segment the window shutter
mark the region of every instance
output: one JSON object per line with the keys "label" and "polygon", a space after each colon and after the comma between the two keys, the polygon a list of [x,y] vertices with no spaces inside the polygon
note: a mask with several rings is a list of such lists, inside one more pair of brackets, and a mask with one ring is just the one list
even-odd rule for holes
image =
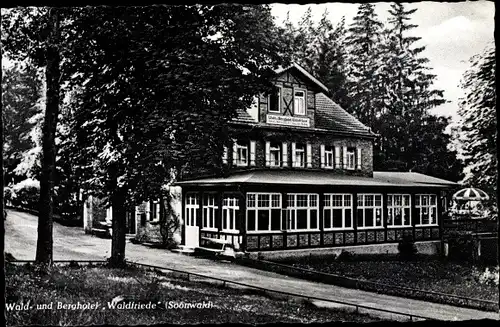
{"label": "window shutter", "polygon": [[265,166],[270,166],[270,142],[268,141],[266,141],[265,150]]}
{"label": "window shutter", "polygon": [[306,148],[307,162],[306,166],[309,168],[313,167],[312,166],[312,147],[310,143],[307,143]]}
{"label": "window shutter", "polygon": [[256,142],[254,141],[250,141],[250,166],[255,166],[255,160]]}
{"label": "window shutter", "polygon": [[226,146],[224,146],[223,151],[222,162],[225,164],[229,163],[228,162],[228,147]]}
{"label": "window shutter", "polygon": [[335,166],[336,168],[340,168],[340,148],[341,147],[337,146],[335,148]]}
{"label": "window shutter", "polygon": [[233,165],[236,165],[237,153],[237,141],[235,140],[233,140],[233,156],[232,161]]}
{"label": "window shutter", "polygon": [[291,152],[292,158],[292,167],[296,167],[297,166],[296,159],[296,143],[294,142],[292,142],[292,148]]}
{"label": "window shutter", "polygon": [[347,148],[345,145],[342,149],[343,155],[343,164],[342,164],[344,169],[347,168]]}
{"label": "window shutter", "polygon": [[361,170],[359,169],[361,169],[361,162],[362,164],[361,157],[361,148],[357,148],[357,169]]}
{"label": "window shutter", "polygon": [[320,158],[321,168],[324,168],[325,166],[325,145],[321,144],[320,147]]}
{"label": "window shutter", "polygon": [[288,165],[288,153],[287,144],[288,143],[284,142],[282,144],[282,165],[283,167],[287,167]]}

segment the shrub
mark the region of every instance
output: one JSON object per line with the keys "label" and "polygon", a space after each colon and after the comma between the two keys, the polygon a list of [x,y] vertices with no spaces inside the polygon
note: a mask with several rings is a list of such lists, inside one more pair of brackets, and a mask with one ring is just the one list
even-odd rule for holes
{"label": "shrub", "polygon": [[465,262],[469,262],[473,260],[474,245],[471,236],[470,232],[464,231],[453,231],[448,234],[448,259],[454,261]]}
{"label": "shrub", "polygon": [[398,245],[398,249],[400,257],[404,260],[413,260],[416,256],[418,252],[418,251],[412,237],[408,235],[405,235]]}
{"label": "shrub", "polygon": [[14,207],[20,207],[33,210],[37,210],[38,206],[40,190],[40,185],[38,181],[30,179],[26,179],[12,186],[11,202]]}
{"label": "shrub", "polygon": [[496,268],[490,270],[487,266],[483,272],[482,272],[476,269],[474,269],[473,274],[474,278],[480,282],[481,284],[494,285],[499,285],[499,266],[494,267]]}
{"label": "shrub", "polygon": [[348,262],[353,260],[354,259],[354,255],[353,253],[348,251],[342,250],[342,251],[336,258],[336,260],[343,262]]}
{"label": "shrub", "polygon": [[4,198],[6,202],[8,205],[11,204],[13,197],[15,197],[15,194],[12,188],[7,186],[5,187],[4,188]]}

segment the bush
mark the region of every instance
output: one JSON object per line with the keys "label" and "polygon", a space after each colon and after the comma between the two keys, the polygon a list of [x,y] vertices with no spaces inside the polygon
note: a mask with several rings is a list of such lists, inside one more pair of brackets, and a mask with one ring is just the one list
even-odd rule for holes
{"label": "bush", "polygon": [[448,259],[453,261],[464,262],[469,262],[473,260],[474,251],[474,247],[473,240],[470,232],[462,231],[453,231],[448,234]]}
{"label": "bush", "polygon": [[473,272],[473,277],[477,280],[482,284],[491,285],[499,285],[499,275],[500,271],[499,266],[496,266],[495,268],[491,270],[487,267],[485,269],[483,273],[475,268]]}
{"label": "bush", "polygon": [[30,179],[26,179],[17,184],[12,186],[11,198],[11,202],[14,207],[19,207],[27,209],[36,210],[38,209],[39,198],[40,196],[40,185],[38,181]]}
{"label": "bush", "polygon": [[354,259],[354,255],[353,253],[348,251],[342,250],[342,251],[336,258],[336,260],[343,262],[349,262],[353,260]]}
{"label": "bush", "polygon": [[398,249],[401,259],[406,260],[411,260],[415,259],[416,255],[417,255],[418,251],[412,237],[408,235],[405,235],[398,245]]}

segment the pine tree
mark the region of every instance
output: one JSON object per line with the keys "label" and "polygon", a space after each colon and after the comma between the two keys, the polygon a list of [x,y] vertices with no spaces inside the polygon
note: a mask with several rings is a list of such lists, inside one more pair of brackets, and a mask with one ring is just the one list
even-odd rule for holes
{"label": "pine tree", "polygon": [[465,164],[463,184],[481,188],[490,195],[489,207],[497,214],[497,182],[498,178],[497,139],[496,92],[496,82],[495,78],[496,68],[496,53],[494,44],[489,44],[480,54],[473,56],[470,60],[471,67],[464,73],[461,84],[464,94],[460,102],[459,114],[461,118],[458,128],[460,141]]}
{"label": "pine tree", "polygon": [[349,79],[348,86],[349,93],[352,99],[352,113],[364,124],[372,128],[376,125],[376,120],[380,110],[377,95],[380,94],[378,77],[376,73],[381,64],[379,45],[383,26],[374,10],[374,5],[370,3],[364,3],[359,6],[357,15],[353,18],[353,22],[348,29],[348,35],[346,40],[348,53],[348,75]]}
{"label": "pine tree", "polygon": [[346,58],[345,41],[346,31],[344,17],[335,27],[328,17],[329,13],[326,9],[317,25],[312,20],[311,8],[309,7],[301,19],[297,28],[293,25],[288,16],[284,23],[285,27],[285,37],[288,41],[290,54],[293,60],[302,66],[322,82],[329,90],[328,95],[336,102],[346,109],[350,106],[350,99],[347,94],[346,81]]}
{"label": "pine tree", "polygon": [[426,64],[430,61],[422,56],[425,46],[416,46],[421,37],[412,35],[412,30],[419,26],[411,23],[411,15],[415,13],[416,9],[407,9],[403,4],[393,3],[389,12],[387,28],[384,32],[382,59],[383,63],[378,72],[380,77],[383,103],[382,115],[379,121],[381,134],[380,155],[374,162],[375,169],[392,169],[406,171],[411,170],[455,180],[459,179],[460,163],[456,158],[456,153],[448,148],[450,136],[444,133],[450,119],[434,117],[429,110],[447,101],[443,98],[443,91],[432,89],[433,82],[436,76],[432,74]]}

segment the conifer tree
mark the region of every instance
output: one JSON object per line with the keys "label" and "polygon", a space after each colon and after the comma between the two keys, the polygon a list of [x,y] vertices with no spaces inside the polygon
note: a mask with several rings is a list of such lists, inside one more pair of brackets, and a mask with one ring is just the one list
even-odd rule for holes
{"label": "conifer tree", "polygon": [[464,94],[460,103],[459,114],[461,118],[458,127],[458,140],[460,144],[465,164],[463,184],[481,188],[489,194],[491,199],[488,205],[497,216],[497,193],[498,171],[497,134],[496,91],[496,53],[494,44],[490,43],[481,53],[474,56],[470,59],[470,68],[464,73],[461,84]]}
{"label": "conifer tree", "polygon": [[378,95],[380,94],[378,77],[376,73],[381,64],[379,47],[383,25],[375,12],[374,4],[368,3],[364,3],[359,6],[357,15],[353,18],[353,22],[348,28],[348,35],[346,40],[348,53],[348,88],[352,101],[352,113],[364,124],[372,128],[376,125],[375,121],[380,112]]}

